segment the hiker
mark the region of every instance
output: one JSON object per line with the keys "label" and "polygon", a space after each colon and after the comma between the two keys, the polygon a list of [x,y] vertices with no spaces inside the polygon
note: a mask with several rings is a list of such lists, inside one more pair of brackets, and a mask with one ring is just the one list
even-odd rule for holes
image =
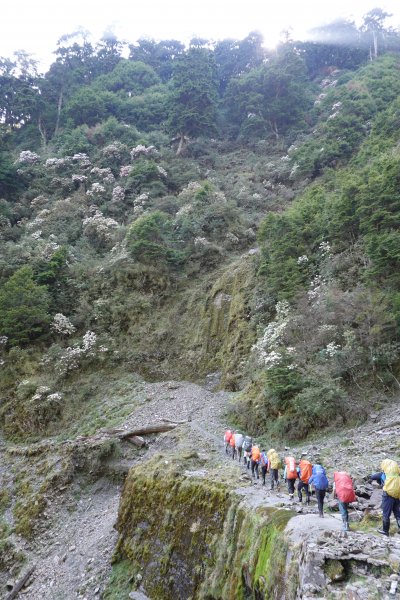
{"label": "hiker", "polygon": [[238,459],[240,463],[242,455],[242,450],[244,439],[244,435],[238,432],[235,435],[235,449],[238,455]]}
{"label": "hiker", "polygon": [[271,475],[271,490],[275,489],[273,488],[275,483],[277,488],[279,491],[279,470],[281,463],[280,459],[275,449],[270,449],[267,454],[269,461],[269,468]]}
{"label": "hiker", "polygon": [[263,481],[262,485],[266,485],[266,475],[268,470],[269,464],[269,460],[266,452],[265,449],[263,449],[260,456],[261,472]]}
{"label": "hiker", "polygon": [[244,465],[248,467],[246,468],[248,469],[250,468],[251,460],[252,440],[253,439],[249,436],[245,436],[243,444],[243,452],[244,456],[243,461],[244,459]]}
{"label": "hiker", "polygon": [[310,478],[308,483],[313,485],[314,487],[318,505],[319,516],[322,518],[324,517],[323,508],[324,500],[326,492],[329,486],[329,483],[324,467],[319,463],[313,465],[312,470],[312,474]]}
{"label": "hiker", "polygon": [[256,472],[256,476],[258,480],[259,478],[259,467],[261,455],[259,447],[258,447],[255,442],[252,447],[251,458],[251,465],[252,477],[254,478]]}
{"label": "hiker", "polygon": [[293,456],[285,456],[284,480],[287,483],[289,495],[290,500],[293,500],[295,488],[295,483],[298,476],[296,461]]}
{"label": "hiker", "polygon": [[338,472],[334,472],[333,497],[338,499],[339,507],[343,522],[343,532],[349,532],[349,524],[348,507],[349,503],[356,501],[356,497],[351,476],[346,471],[342,471]]}
{"label": "hiker", "polygon": [[299,474],[299,481],[297,489],[298,497],[300,503],[302,503],[302,490],[304,489],[306,497],[306,504],[309,505],[310,501],[309,480],[312,474],[312,464],[306,459],[307,453],[303,452],[300,459],[299,464],[298,470]]}
{"label": "hiker", "polygon": [[227,429],[229,430],[225,431],[224,437],[224,441],[225,449],[226,453],[228,454],[230,446],[230,440],[233,434],[231,430]]}
{"label": "hiker", "polygon": [[236,448],[235,447],[235,435],[236,435],[235,431],[233,431],[229,442],[231,450],[232,455],[232,459],[236,458],[235,457]]}
{"label": "hiker", "polygon": [[382,507],[382,528],[377,531],[385,536],[389,536],[390,524],[390,518],[392,511],[397,522],[398,528],[398,533],[400,533],[400,467],[396,461],[389,459],[384,459],[381,464],[381,472],[374,475],[379,475],[380,479],[383,484]]}

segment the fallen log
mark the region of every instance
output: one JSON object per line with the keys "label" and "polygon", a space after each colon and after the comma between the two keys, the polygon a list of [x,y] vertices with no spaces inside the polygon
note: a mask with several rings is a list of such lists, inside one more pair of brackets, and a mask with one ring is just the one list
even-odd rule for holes
{"label": "fallen log", "polygon": [[169,431],[177,427],[179,423],[162,423],[158,424],[146,426],[134,430],[124,431],[115,435],[120,439],[130,438],[134,436],[142,436]]}
{"label": "fallen log", "polygon": [[17,596],[19,592],[24,586],[31,576],[35,569],[36,565],[33,565],[24,575],[21,579],[17,581],[13,588],[10,592],[6,597],[5,600],[12,600]]}

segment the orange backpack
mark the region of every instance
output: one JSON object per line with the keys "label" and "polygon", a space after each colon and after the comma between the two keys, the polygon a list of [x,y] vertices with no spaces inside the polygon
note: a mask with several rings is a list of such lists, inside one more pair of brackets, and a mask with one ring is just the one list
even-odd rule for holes
{"label": "orange backpack", "polygon": [[304,459],[302,459],[299,464],[300,470],[300,480],[307,484],[312,474],[312,464],[308,461]]}
{"label": "orange backpack", "polygon": [[230,437],[229,443],[231,447],[235,447],[235,434],[232,434],[231,439]]}
{"label": "orange backpack", "polygon": [[289,479],[296,479],[298,474],[297,475],[296,462],[294,458],[295,457],[287,457],[285,458],[286,470],[286,478]]}
{"label": "orange backpack", "polygon": [[260,450],[258,446],[253,446],[252,448],[251,459],[256,462],[260,460],[260,456],[261,456]]}

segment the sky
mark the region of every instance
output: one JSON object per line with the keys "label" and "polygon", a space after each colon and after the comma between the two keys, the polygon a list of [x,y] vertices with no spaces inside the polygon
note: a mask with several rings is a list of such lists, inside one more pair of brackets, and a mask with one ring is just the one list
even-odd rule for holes
{"label": "sky", "polygon": [[44,72],[55,58],[52,54],[56,48],[59,38],[82,27],[92,34],[92,41],[97,41],[107,29],[111,28],[120,40],[125,40],[131,43],[142,37],[156,39],[177,39],[187,43],[193,36],[215,40],[227,38],[243,39],[250,31],[261,31],[266,47],[275,47],[281,32],[290,28],[295,39],[305,39],[309,29],[323,23],[330,22],[340,17],[351,18],[359,25],[364,14],[377,6],[394,15],[388,23],[395,27],[400,27],[400,0],[231,0],[96,0],[70,0],[62,2],[46,0],[19,0],[10,18],[2,18],[0,22],[0,56],[11,57],[14,51],[23,49],[39,61],[39,69]]}

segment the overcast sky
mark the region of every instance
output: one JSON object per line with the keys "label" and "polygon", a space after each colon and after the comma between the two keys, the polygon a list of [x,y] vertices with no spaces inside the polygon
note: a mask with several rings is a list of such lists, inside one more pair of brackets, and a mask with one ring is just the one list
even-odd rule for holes
{"label": "overcast sky", "polygon": [[391,21],[392,26],[400,26],[400,0],[306,0],[195,0],[104,0],[70,0],[62,2],[46,0],[19,0],[13,10],[7,11],[10,18],[2,18],[0,24],[0,56],[10,57],[15,50],[23,49],[33,54],[40,63],[43,72],[53,60],[52,54],[60,37],[81,27],[91,31],[94,41],[98,40],[106,29],[111,27],[119,39],[133,42],[142,37],[158,39],[177,39],[187,43],[192,37],[204,37],[208,39],[243,38],[251,31],[257,30],[263,34],[266,46],[272,47],[278,41],[280,32],[291,27],[295,39],[304,39],[308,29],[325,22],[329,22],[338,17],[352,18],[359,24],[364,14],[377,6],[394,15]]}

